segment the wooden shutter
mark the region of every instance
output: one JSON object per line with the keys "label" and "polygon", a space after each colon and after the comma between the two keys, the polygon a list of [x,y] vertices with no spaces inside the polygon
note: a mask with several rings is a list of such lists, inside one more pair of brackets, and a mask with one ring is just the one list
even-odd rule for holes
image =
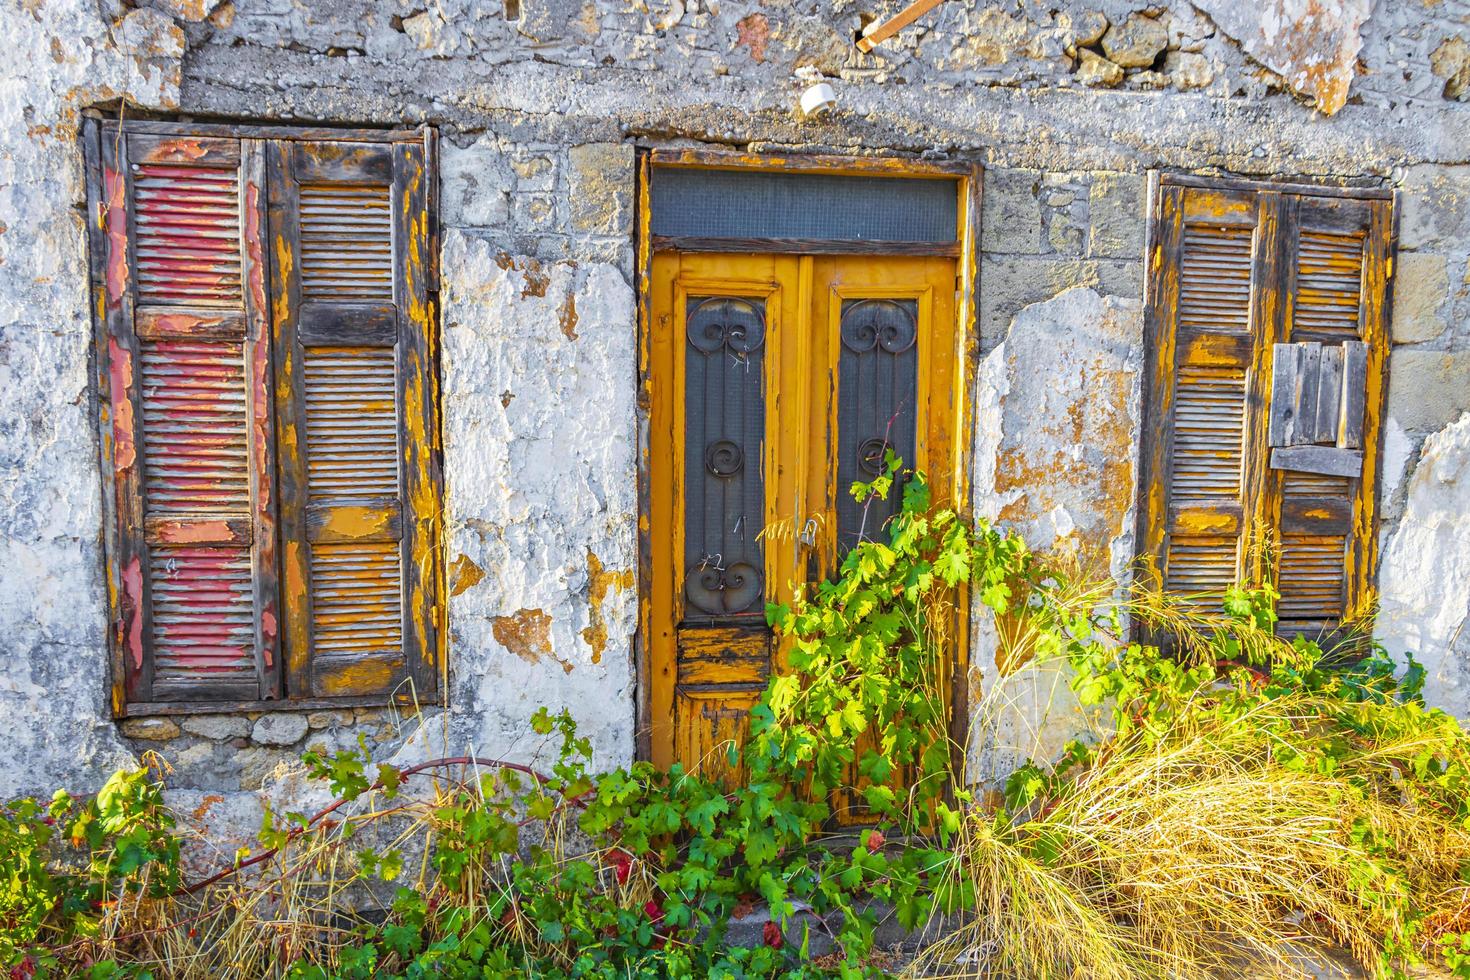
{"label": "wooden shutter", "polygon": [[1390,202],[1292,195],[1283,210],[1282,317],[1286,342],[1319,342],[1324,352],[1358,340],[1367,344],[1367,375],[1349,371],[1345,384],[1365,390],[1346,392],[1366,408],[1363,438],[1364,465],[1360,476],[1334,476],[1288,469],[1270,469],[1266,484],[1276,530],[1275,579],[1280,594],[1278,631],[1288,636],[1300,632],[1314,637],[1364,615],[1371,578],[1379,419],[1387,345],[1383,309],[1386,290]]}
{"label": "wooden shutter", "polygon": [[1150,418],[1163,421],[1145,427],[1146,500],[1141,538],[1148,553],[1155,556],[1165,590],[1216,605],[1226,588],[1245,577],[1252,552],[1248,531],[1256,517],[1252,467],[1246,465],[1262,439],[1251,410],[1253,389],[1260,384],[1256,338],[1266,331],[1272,311],[1258,284],[1271,275],[1275,224],[1263,201],[1250,192],[1168,186],[1161,188],[1149,304]]}
{"label": "wooden shutter", "polygon": [[297,141],[272,144],[269,163],[270,219],[274,277],[287,681],[294,696],[394,696],[402,700],[433,695],[440,623],[435,546],[438,536],[436,429],[429,325],[427,180],[423,144]]}
{"label": "wooden shutter", "polygon": [[265,305],[263,146],[257,140],[120,134],[117,128],[89,122],[88,148],[105,453],[113,478],[109,501],[109,590],[113,613],[114,707],[179,702],[264,699],[279,696],[274,505],[272,494],[271,356]]}
{"label": "wooden shutter", "polygon": [[[1140,549],[1157,563],[1164,588],[1174,594],[1206,597],[1211,605],[1231,583],[1273,580],[1282,594],[1278,609],[1280,632],[1319,635],[1365,613],[1374,560],[1374,499],[1378,461],[1378,429],[1387,346],[1384,330],[1392,200],[1238,182],[1217,187],[1165,180],[1156,195],[1147,308],[1148,386],[1142,474],[1145,498],[1140,509]],[[1273,352],[1279,343],[1317,344],[1333,350],[1350,341],[1367,344],[1367,369],[1352,381],[1365,389],[1341,395],[1354,406],[1363,406],[1362,475],[1349,477],[1272,468],[1268,432],[1272,395]],[[1329,363],[1362,364],[1356,351]],[[1277,452],[1278,463],[1309,454]]]}

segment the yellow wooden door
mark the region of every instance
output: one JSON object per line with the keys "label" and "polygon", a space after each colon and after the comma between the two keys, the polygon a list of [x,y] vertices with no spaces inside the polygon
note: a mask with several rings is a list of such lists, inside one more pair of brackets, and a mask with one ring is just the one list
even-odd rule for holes
{"label": "yellow wooden door", "polygon": [[956,313],[953,258],[701,253],[656,253],[650,270],[649,371],[652,380],[649,430],[651,577],[648,591],[651,761],[723,773],[729,746],[744,733],[746,713],[767,687],[775,654],[764,616],[765,603],[788,601],[795,583],[831,575],[843,553],[861,538],[880,538],[897,499],[856,506],[846,489],[877,474],[887,447],[929,474],[938,501],[954,500],[959,487],[956,430],[960,416],[960,334]]}

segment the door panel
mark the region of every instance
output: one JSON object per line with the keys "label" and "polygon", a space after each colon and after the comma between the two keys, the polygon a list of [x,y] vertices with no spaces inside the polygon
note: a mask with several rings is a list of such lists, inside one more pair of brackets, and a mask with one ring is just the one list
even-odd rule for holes
{"label": "door panel", "polygon": [[649,408],[651,580],[649,586],[652,761],[725,774],[729,746],[743,736],[748,709],[759,699],[780,656],[764,620],[765,603],[788,601],[796,583],[833,575],[841,556],[861,539],[881,539],[898,499],[855,505],[848,488],[881,473],[885,447],[929,473],[936,500],[953,501],[958,478],[953,435],[960,393],[956,389],[959,337],[955,306],[955,262],[950,258],[759,255],[658,252],[651,263],[650,360],[653,400]]}

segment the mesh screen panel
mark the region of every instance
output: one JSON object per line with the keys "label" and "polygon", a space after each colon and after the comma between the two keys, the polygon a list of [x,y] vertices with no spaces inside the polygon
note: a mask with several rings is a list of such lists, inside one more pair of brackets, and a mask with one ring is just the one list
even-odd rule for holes
{"label": "mesh screen panel", "polygon": [[872,177],[672,168],[657,168],[651,181],[651,222],[654,235],[684,237],[810,239],[861,241],[954,242],[957,236],[958,182],[948,179]]}

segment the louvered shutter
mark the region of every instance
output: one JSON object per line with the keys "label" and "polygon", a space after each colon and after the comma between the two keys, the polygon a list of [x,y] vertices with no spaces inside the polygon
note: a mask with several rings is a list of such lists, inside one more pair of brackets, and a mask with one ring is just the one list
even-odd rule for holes
{"label": "louvered shutter", "polygon": [[1252,417],[1252,387],[1257,384],[1257,338],[1271,313],[1256,285],[1270,274],[1274,224],[1264,204],[1252,193],[1168,186],[1161,189],[1150,300],[1150,417],[1160,422],[1146,427],[1145,462],[1147,495],[1142,539],[1149,554],[1155,556],[1165,590],[1216,606],[1225,589],[1246,576],[1251,550],[1248,531],[1256,517],[1250,459],[1259,439]]}
{"label": "louvered shutter", "polygon": [[[1346,385],[1373,389],[1352,392],[1362,405],[1380,403],[1386,340],[1382,330],[1390,202],[1293,195],[1284,207],[1282,280],[1284,339],[1290,342],[1319,342],[1324,350],[1355,340],[1367,343],[1367,375],[1348,373]],[[1375,425],[1364,428],[1364,467],[1359,477],[1335,476],[1289,470],[1271,470],[1267,488],[1276,510],[1276,583],[1280,594],[1278,631],[1285,635],[1303,633],[1313,638],[1363,614],[1371,571],[1372,519],[1378,443]]]}
{"label": "louvered shutter", "polygon": [[279,695],[269,342],[265,304],[263,148],[257,140],[119,134],[117,128],[91,124],[87,133],[92,186],[94,284],[101,328],[101,389],[106,393],[104,447],[113,471],[109,536],[116,710],[128,705],[273,698]]}
{"label": "louvered shutter", "polygon": [[[1140,508],[1140,549],[1158,564],[1163,588],[1176,595],[1207,597],[1210,606],[1229,584],[1273,580],[1282,596],[1277,609],[1280,633],[1318,636],[1364,614],[1374,562],[1374,499],[1378,461],[1378,429],[1387,345],[1384,328],[1393,205],[1389,198],[1239,184],[1219,188],[1165,181],[1156,194],[1147,309],[1149,374],[1142,474],[1146,497]],[[1329,368],[1302,374],[1331,387],[1342,377],[1342,419],[1361,417],[1362,475],[1351,477],[1273,468],[1268,434],[1277,344],[1303,344],[1303,356]],[[1366,343],[1366,369],[1359,352],[1324,358],[1320,354],[1350,341]],[[1340,406],[1313,391],[1318,419]],[[1277,450],[1278,463],[1312,455]]]}
{"label": "louvered shutter", "polygon": [[436,600],[437,483],[426,261],[428,242],[427,179],[423,145],[301,141],[273,144],[270,157],[271,237],[274,258],[276,343],[286,627],[284,633],[289,688],[296,697],[391,695],[403,700],[433,695],[440,612]]}

